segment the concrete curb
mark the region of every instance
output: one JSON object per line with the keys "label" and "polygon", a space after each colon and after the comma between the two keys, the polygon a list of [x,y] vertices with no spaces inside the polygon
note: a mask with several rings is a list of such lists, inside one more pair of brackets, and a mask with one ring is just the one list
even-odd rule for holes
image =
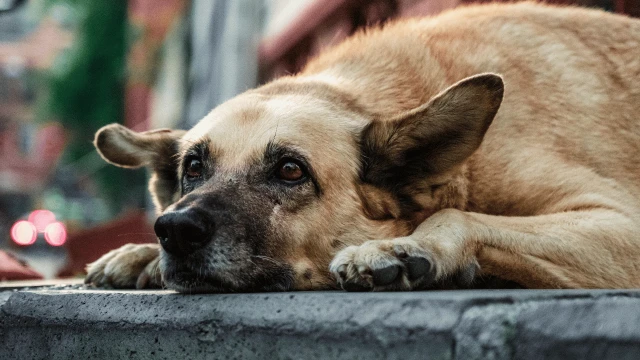
{"label": "concrete curb", "polygon": [[640,359],[640,291],[535,291],[531,290],[455,291],[388,293],[303,292],[293,293],[182,295],[167,291],[42,290],[0,291],[0,359],[114,359],[119,358],[138,359],[273,358],[296,359],[337,358],[363,359]]}

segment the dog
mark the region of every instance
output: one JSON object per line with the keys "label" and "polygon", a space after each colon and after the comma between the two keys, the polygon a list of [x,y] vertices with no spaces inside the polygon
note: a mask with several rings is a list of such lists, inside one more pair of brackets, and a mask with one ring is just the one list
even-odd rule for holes
{"label": "dog", "polygon": [[640,288],[640,21],[602,11],[528,3],[479,5],[459,8],[431,18],[404,20],[361,32],[316,57],[297,75],[283,77],[240,95],[214,109],[189,131],[160,130],[137,133],[117,124],[108,125],[97,132],[94,145],[105,160],[117,166],[133,168],[146,166],[151,170],[150,189],[159,213],[154,229],[160,244],[128,245],[107,254],[88,266],[87,282],[98,286],[146,288],[164,286],[182,292],[224,292],[342,289],[350,291],[380,291],[472,287],[483,279],[497,278],[527,288]]}

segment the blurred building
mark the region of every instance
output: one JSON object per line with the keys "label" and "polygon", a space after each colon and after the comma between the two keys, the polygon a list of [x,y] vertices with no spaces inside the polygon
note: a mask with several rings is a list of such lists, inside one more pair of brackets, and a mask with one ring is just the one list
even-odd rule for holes
{"label": "blurred building", "polygon": [[[490,1],[483,0],[333,0],[301,1],[273,0],[273,4],[278,7],[278,11],[273,15],[267,25],[265,36],[260,44],[259,57],[261,80],[266,81],[282,75],[298,72],[309,59],[323,49],[339,42],[360,28],[371,25],[383,23],[391,19],[434,15],[445,10],[461,5]],[[547,0],[546,3],[574,5],[598,8],[622,14],[640,17],[640,0]],[[280,15],[287,14],[287,19]]]}
{"label": "blurred building", "polygon": [[9,201],[12,196],[22,200],[29,194],[43,191],[47,180],[54,169],[64,147],[64,133],[60,125],[55,122],[36,124],[34,103],[35,89],[32,79],[35,71],[48,68],[58,53],[69,45],[71,38],[69,33],[63,30],[53,22],[42,22],[34,29],[27,23],[25,8],[15,12],[0,14],[0,185],[0,214],[0,218],[12,217],[18,212],[28,210],[28,201]]}

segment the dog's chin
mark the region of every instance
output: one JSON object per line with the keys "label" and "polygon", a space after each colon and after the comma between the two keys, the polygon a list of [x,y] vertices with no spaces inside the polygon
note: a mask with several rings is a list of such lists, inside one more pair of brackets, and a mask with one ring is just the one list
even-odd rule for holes
{"label": "dog's chin", "polygon": [[232,279],[223,280],[214,276],[210,276],[188,272],[181,272],[170,275],[163,275],[168,288],[184,294],[221,293],[254,292],[277,292],[288,291],[293,289],[292,285],[290,281],[280,281],[283,279],[272,279],[275,281],[263,282],[248,282],[244,281],[240,282]]}
{"label": "dog's chin", "polygon": [[194,271],[188,268],[175,266],[166,266],[161,266],[162,276],[165,284],[168,288],[186,294],[215,293],[254,292],[273,292],[293,290],[293,278],[292,273],[288,268],[274,269],[259,269],[253,268],[246,271],[226,271],[221,269],[218,271]]}
{"label": "dog's chin", "polygon": [[170,274],[162,274],[167,287],[181,293],[190,294],[213,293],[220,293],[235,292],[232,284],[228,284],[221,280],[211,276],[204,276],[186,271],[176,272]]}

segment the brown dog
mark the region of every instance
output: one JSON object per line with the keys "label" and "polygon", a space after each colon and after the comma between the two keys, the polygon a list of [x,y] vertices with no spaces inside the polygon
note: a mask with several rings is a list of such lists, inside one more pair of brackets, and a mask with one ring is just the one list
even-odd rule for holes
{"label": "brown dog", "polygon": [[161,245],[131,245],[112,251],[88,267],[87,282],[118,287],[158,286],[161,281],[177,291],[256,291],[341,288],[349,290],[404,290],[436,287],[456,278],[468,286],[477,274],[493,276],[533,288],[640,287],[640,21],[599,11],[522,3],[461,8],[433,18],[403,21],[358,34],[312,61],[301,74],[279,79],[218,106],[188,133],[166,130],[136,133],[114,124],[97,132],[95,145],[107,162],[126,167],[148,166],[153,172],[150,189],[161,215],[154,226]]}

